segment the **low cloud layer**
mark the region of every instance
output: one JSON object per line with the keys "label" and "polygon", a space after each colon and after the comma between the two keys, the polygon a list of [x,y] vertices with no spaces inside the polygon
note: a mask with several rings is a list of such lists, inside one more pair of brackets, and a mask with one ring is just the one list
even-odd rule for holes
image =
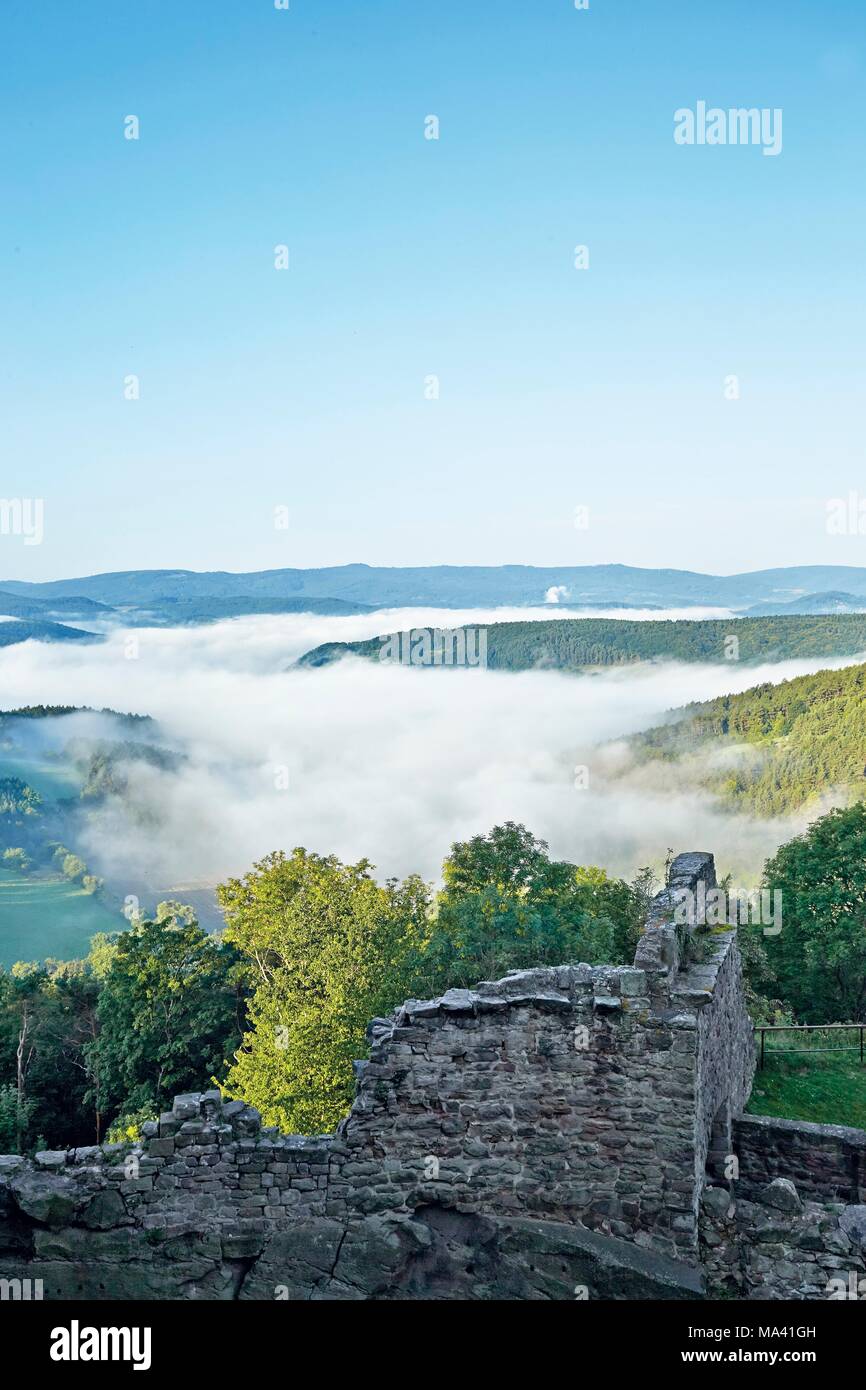
{"label": "low cloud layer", "polygon": [[[401,610],[349,618],[292,615],[248,618],[193,628],[114,631],[101,646],[25,644],[0,651],[0,708],[34,704],[84,704],[152,715],[185,757],[173,773],[133,765],[131,783],[136,819],[112,805],[94,818],[85,850],[114,879],[199,887],[242,872],[265,853],[298,845],[346,859],[369,858],[382,876],[416,871],[435,879],[450,843],[508,819],[523,821],[560,856],[627,874],[646,862],[661,864],[668,848],[713,850],[722,871],[732,869],[745,883],[775,846],[801,827],[800,821],[762,821],[726,814],[704,793],[666,783],[658,774],[613,780],[598,745],[657,723],[674,706],[848,662],[795,661],[763,666],[661,664],[576,676],[553,672],[427,671],[350,659],[319,669],[284,669],[319,642],[354,640],[397,628],[491,621],[492,611]],[[527,610],[499,611],[494,618],[527,618]],[[575,771],[588,768],[588,787]]]}

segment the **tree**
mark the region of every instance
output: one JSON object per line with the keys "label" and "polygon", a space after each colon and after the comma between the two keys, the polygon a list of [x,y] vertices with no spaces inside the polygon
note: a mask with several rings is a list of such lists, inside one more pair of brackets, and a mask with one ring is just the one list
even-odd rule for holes
{"label": "tree", "polygon": [[26,1102],[23,1109],[16,1088],[13,1084],[0,1084],[0,1151],[6,1153],[21,1152],[21,1137],[29,1128],[32,1115],[32,1102]]}
{"label": "tree", "polygon": [[80,879],[85,875],[87,868],[86,863],[78,856],[71,852],[67,852],[59,855],[61,870],[64,876],[71,880]]}
{"label": "tree", "polygon": [[579,961],[594,963],[630,962],[650,895],[650,871],[643,871],[633,886],[610,878],[602,869],[579,867],[567,862],[550,860],[547,843],[534,837],[525,827],[508,821],[485,834],[454,845],[443,866],[444,887],[437,897],[435,922],[430,941],[418,968],[424,983],[423,993],[434,993],[453,985],[470,986],[480,980],[494,978],[512,969]]}
{"label": "tree", "polygon": [[765,936],[764,949],[781,1000],[792,1006],[801,1022],[858,1022],[866,1017],[866,804],[858,802],[848,808],[831,811],[813,823],[806,833],[783,845],[764,867],[764,887],[781,891],[782,929],[777,937]]}
{"label": "tree", "polygon": [[9,866],[17,868],[22,874],[26,874],[29,870],[31,866],[31,861],[26,851],[22,848],[18,847],[8,848],[3,852],[2,858]]}
{"label": "tree", "polygon": [[91,1075],[90,1098],[100,1097],[100,1109],[111,1115],[162,1109],[177,1091],[196,1090],[216,1071],[221,1071],[240,1038],[244,1019],[244,990],[237,971],[237,955],[233,948],[199,928],[191,911],[170,903],[159,905],[155,919],[142,921],[120,934],[110,950],[103,939],[96,942],[95,968],[101,973],[101,990],[97,1009],[99,1033],[85,1050]]}
{"label": "tree", "polygon": [[423,948],[430,891],[417,877],[377,884],[365,859],[353,866],[297,848],[289,857],[280,852],[265,857],[242,880],[232,879],[217,890],[226,918],[225,937],[243,954],[253,995],[249,1007],[251,1025],[225,1082],[225,1091],[258,1107],[267,1123],[288,1131],[319,1132],[330,1130],[348,1109],[353,1093],[352,1061],[364,1055],[366,1025],[372,1017],[389,1011],[411,991],[413,966]]}
{"label": "tree", "polygon": [[468,841],[454,843],[443,865],[444,895],[462,897],[493,887],[507,895],[534,898],[549,891],[556,884],[562,884],[567,880],[569,865],[551,863],[547,843],[533,836],[526,827],[510,821],[495,827],[487,834],[474,836]]}
{"label": "tree", "polygon": [[98,983],[84,962],[47,961],[41,966],[18,963],[10,972],[0,972],[0,1083],[14,1087],[19,1123],[15,1147],[21,1152],[39,1135],[51,1146],[88,1143],[100,1137],[99,1118],[88,1106],[84,1097],[91,1081],[84,1054],[85,1045],[95,1036]]}

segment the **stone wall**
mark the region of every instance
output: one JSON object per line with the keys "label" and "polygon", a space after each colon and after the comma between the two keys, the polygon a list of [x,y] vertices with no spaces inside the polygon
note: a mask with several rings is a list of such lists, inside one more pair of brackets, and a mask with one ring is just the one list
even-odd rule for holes
{"label": "stone wall", "polygon": [[[519,972],[429,1001],[408,1000],[392,1017],[371,1022],[369,1060],[356,1064],[357,1092],[350,1114],[330,1137],[297,1137],[262,1129],[257,1112],[214,1091],[178,1098],[138,1144],[0,1158],[0,1278],[41,1280],[45,1298],[324,1299],[487,1298],[700,1297],[708,1274],[726,1288],[731,1266],[716,1255],[701,1205],[709,1147],[730,1148],[730,1125],[748,1097],[754,1063],[751,1027],[743,1004],[739,956],[733,931],[701,933],[674,920],[675,890],[715,880],[711,855],[687,855],[674,862],[670,888],[655,901],[632,967],[570,965]],[[737,1280],[749,1282],[740,1245],[726,1233],[723,1248],[736,1251]]]}
{"label": "stone wall", "polygon": [[739,1166],[738,1188],[746,1195],[775,1177],[793,1180],[801,1196],[845,1203],[866,1203],[866,1131],[835,1125],[823,1125],[752,1115],[740,1117],[735,1123],[733,1151],[737,1154]]}
{"label": "stone wall", "polygon": [[701,1239],[702,1264],[710,1291],[720,1296],[754,1299],[866,1299],[866,1206],[804,1200],[791,1179],[777,1178],[761,1186],[751,1186],[749,1199],[737,1182],[732,1189],[719,1185],[706,1186],[702,1200]]}

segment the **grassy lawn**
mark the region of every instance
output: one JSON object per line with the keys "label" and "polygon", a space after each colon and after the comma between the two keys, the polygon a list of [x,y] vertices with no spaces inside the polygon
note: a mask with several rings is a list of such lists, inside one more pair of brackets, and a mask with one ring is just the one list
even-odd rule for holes
{"label": "grassy lawn", "polygon": [[87,894],[75,884],[59,877],[48,879],[23,876],[16,871],[0,868],[0,965],[7,968],[17,961],[41,960],[49,956],[61,959],[75,958],[87,953],[89,938],[98,932],[117,931],[127,925],[119,913],[112,912],[97,898]]}
{"label": "grassy lawn", "polygon": [[866,1065],[859,1064],[859,1035],[852,1033],[847,1035],[849,1042],[857,1045],[857,1051],[841,1053],[837,1056],[805,1055],[797,1057],[781,1057],[768,1051],[764,1069],[756,1072],[752,1093],[747,1109],[749,1113],[824,1123],[840,1124],[866,1129]]}

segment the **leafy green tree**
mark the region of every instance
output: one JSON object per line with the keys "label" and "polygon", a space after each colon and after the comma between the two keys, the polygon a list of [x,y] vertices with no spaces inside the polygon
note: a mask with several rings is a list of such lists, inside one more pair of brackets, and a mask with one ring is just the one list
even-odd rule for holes
{"label": "leafy green tree", "polygon": [[9,817],[36,816],[41,813],[42,797],[30,786],[17,777],[0,778],[0,815]]}
{"label": "leafy green tree", "polygon": [[11,971],[0,974],[0,1050],[3,1054],[6,1083],[14,1087],[16,1123],[14,1152],[24,1152],[34,1105],[31,1095],[31,1079],[35,1063],[42,1054],[46,1031],[46,1011],[42,994],[45,971],[38,966],[19,963]]}
{"label": "leafy green tree", "polygon": [[523,826],[509,821],[485,834],[454,845],[443,866],[444,887],[437,897],[435,922],[427,948],[418,963],[418,972],[428,994],[455,985],[470,986],[482,979],[496,978],[508,970],[573,961],[625,963],[631,960],[651,889],[649,872],[644,870],[632,886],[611,878],[602,870],[550,859],[546,843],[536,838]]}
{"label": "leafy green tree", "polygon": [[86,863],[76,854],[68,852],[59,856],[61,870],[64,876],[71,880],[81,879],[86,874],[87,868]]}
{"label": "leafy green tree", "polygon": [[783,845],[764,867],[764,885],[782,893],[782,931],[776,936],[764,937],[764,949],[781,1000],[792,1007],[801,1022],[858,1022],[866,1018],[866,804],[858,802],[844,809],[834,810],[814,822],[804,834]]}
{"label": "leafy green tree", "polygon": [[26,851],[20,847],[9,847],[3,853],[3,861],[11,867],[17,868],[23,874],[28,872],[31,866],[31,861]]}
{"label": "leafy green tree", "polygon": [[5,1153],[21,1152],[21,1137],[30,1129],[33,1106],[31,1102],[26,1102],[22,1105],[15,1085],[8,1083],[0,1084],[0,1152]]}
{"label": "leafy green tree", "polygon": [[455,842],[443,865],[444,892],[442,898],[465,897],[492,887],[509,896],[531,899],[546,895],[554,888],[565,884],[573,866],[563,863],[553,863],[549,857],[547,844],[533,836],[527,828],[514,822],[506,822],[484,835],[478,835],[465,842]]}
{"label": "leafy green tree", "polygon": [[0,972],[0,1083],[14,1086],[20,1121],[16,1147],[21,1151],[39,1134],[51,1145],[88,1143],[101,1136],[98,1115],[85,1099],[91,1080],[84,1053],[85,1047],[96,1035],[96,1000],[99,986],[84,962],[46,962],[41,966],[18,963],[10,972]]}
{"label": "leafy green tree", "polygon": [[154,920],[141,921],[119,935],[109,950],[103,938],[96,942],[95,967],[102,976],[98,1007],[99,1036],[85,1049],[92,1078],[91,1097],[99,1090],[101,1109],[110,1116],[163,1109],[176,1092],[200,1089],[238,1045],[244,1021],[244,991],[237,969],[237,954],[229,944],[209,935],[196,924],[191,909],[161,903]]}
{"label": "leafy green tree", "polygon": [[365,1029],[371,1017],[389,1011],[411,991],[414,964],[423,948],[430,892],[418,877],[377,884],[365,859],[353,866],[297,848],[290,856],[275,852],[256,864],[243,879],[232,879],[217,890],[226,918],[225,936],[244,956],[253,993],[250,1005],[250,1026],[226,1080],[225,1091],[257,1106],[266,1122],[297,1133],[331,1130],[348,1109],[353,1091],[352,1061],[365,1053]]}

